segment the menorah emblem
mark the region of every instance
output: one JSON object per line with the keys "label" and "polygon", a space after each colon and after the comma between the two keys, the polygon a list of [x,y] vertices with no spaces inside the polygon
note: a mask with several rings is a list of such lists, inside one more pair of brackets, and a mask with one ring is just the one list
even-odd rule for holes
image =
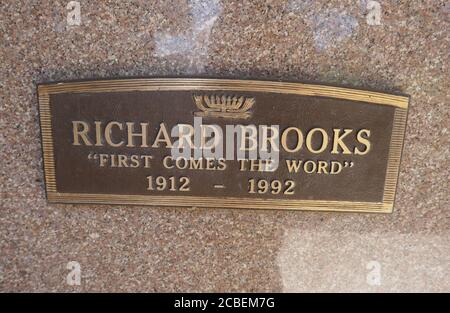
{"label": "menorah emblem", "polygon": [[246,97],[242,96],[238,98],[237,96],[223,95],[195,95],[193,96],[196,106],[202,111],[195,112],[193,115],[203,117],[211,117],[234,118],[246,119],[250,117],[252,112],[248,110],[255,104],[255,99],[251,97]]}

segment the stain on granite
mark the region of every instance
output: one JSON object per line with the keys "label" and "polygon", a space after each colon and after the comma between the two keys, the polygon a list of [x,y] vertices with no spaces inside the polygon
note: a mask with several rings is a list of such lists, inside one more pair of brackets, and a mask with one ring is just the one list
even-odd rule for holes
{"label": "stain on granite", "polygon": [[198,0],[189,2],[189,11],[188,15],[192,17],[192,26],[186,31],[185,29],[181,34],[159,33],[155,33],[155,55],[166,59],[169,55],[182,55],[190,59],[189,62],[191,66],[195,66],[195,71],[200,72],[203,70],[208,54],[209,37],[216,20],[220,14],[221,8],[219,1],[211,1]]}

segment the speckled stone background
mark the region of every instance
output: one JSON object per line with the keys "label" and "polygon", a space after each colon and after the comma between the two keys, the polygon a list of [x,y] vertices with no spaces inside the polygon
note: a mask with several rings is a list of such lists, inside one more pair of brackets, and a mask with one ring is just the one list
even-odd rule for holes
{"label": "speckled stone background", "polygon": [[[0,176],[1,199],[0,222],[0,291],[9,291],[282,291],[450,291],[449,120],[449,4],[444,1],[381,1],[381,26],[369,25],[366,18],[368,1],[292,0],[280,1],[81,1],[81,26],[69,26],[66,22],[68,1],[5,0],[0,3]],[[48,205],[45,200],[36,90],[37,83],[50,81],[110,77],[190,76],[300,80],[387,91],[397,91],[412,95],[395,211],[392,215],[184,208],[170,208],[82,205]],[[66,283],[68,261],[77,261],[81,267],[81,285],[72,287]],[[379,281],[371,279],[379,273]]]}

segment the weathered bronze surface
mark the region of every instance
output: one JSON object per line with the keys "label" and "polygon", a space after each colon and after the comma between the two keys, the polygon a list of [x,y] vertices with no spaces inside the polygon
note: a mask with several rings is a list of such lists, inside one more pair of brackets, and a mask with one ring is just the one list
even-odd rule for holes
{"label": "weathered bronze surface", "polygon": [[[49,202],[74,203],[96,203],[282,209],[329,210],[337,211],[392,212],[407,114],[408,98],[404,96],[309,84],[257,81],[209,79],[128,79],[120,80],[76,82],[39,85],[39,98],[41,127],[47,194]],[[181,124],[194,126],[194,117],[201,117],[203,125],[215,125],[223,130],[225,151],[227,125],[254,126],[259,130],[257,150],[262,148],[261,132],[278,124],[279,154],[279,166],[272,172],[262,160],[236,160],[220,159],[197,158],[177,159],[171,156],[171,149],[177,138],[171,133],[174,126]]]}

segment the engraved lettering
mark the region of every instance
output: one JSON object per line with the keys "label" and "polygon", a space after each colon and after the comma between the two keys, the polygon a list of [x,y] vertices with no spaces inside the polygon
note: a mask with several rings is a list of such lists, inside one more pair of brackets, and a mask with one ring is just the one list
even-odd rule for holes
{"label": "engraved lettering", "polygon": [[127,127],[128,139],[127,147],[135,147],[135,146],[133,142],[134,137],[141,137],[142,142],[140,146],[141,147],[148,147],[147,142],[147,131],[148,123],[140,123],[141,127],[141,131],[137,133],[133,132],[135,123],[133,122],[128,122],[126,123]]}
{"label": "engraved lettering", "polygon": [[370,130],[366,129],[361,129],[357,134],[357,138],[358,142],[364,145],[365,147],[366,148],[362,151],[355,147],[354,152],[357,155],[363,155],[367,154],[370,150],[371,148],[371,144],[368,138],[370,135]]}
{"label": "engraved lettering", "polygon": [[[73,128],[73,145],[77,146],[80,145],[79,138],[81,137],[85,145],[91,146],[92,144],[87,135],[87,134],[89,130],[89,124],[85,122],[81,121],[72,121]],[[79,128],[79,126],[83,127],[81,131]]]}
{"label": "engraved lettering", "polygon": [[343,134],[340,134],[341,130],[342,129],[333,129],[334,133],[333,146],[333,148],[331,152],[333,154],[340,154],[339,147],[341,148],[343,152],[341,153],[346,154],[351,154],[350,150],[343,141],[344,138],[348,135],[354,131],[351,129],[344,129],[344,130]]}
{"label": "engraved lettering", "polygon": [[[284,131],[282,135],[281,142],[282,146],[285,151],[293,153],[298,151],[302,148],[303,142],[303,135],[300,129],[299,129],[295,127],[289,127]],[[293,149],[289,148],[287,142],[287,137],[290,131],[295,131],[297,138],[297,143]]]}
{"label": "engraved lettering", "polygon": [[123,126],[121,123],[114,121],[112,121],[107,124],[105,128],[105,137],[107,144],[113,147],[119,147],[123,145],[124,143],[124,141],[123,140],[117,143],[115,143],[113,142],[111,137],[112,135],[112,127],[115,126],[120,130],[123,130]]}
{"label": "engraved lettering", "polygon": [[[323,152],[327,147],[328,143],[328,135],[326,131],[324,129],[320,128],[314,128],[308,132],[308,134],[306,138],[306,145],[309,151],[316,154]],[[321,133],[322,137],[321,146],[316,151],[313,146],[312,141],[313,135],[317,132]]]}
{"label": "engraved lettering", "polygon": [[158,148],[160,147],[160,143],[165,143],[165,147],[168,148],[172,148],[172,143],[166,127],[165,123],[161,123],[159,129],[158,133],[152,145],[153,148]]}

